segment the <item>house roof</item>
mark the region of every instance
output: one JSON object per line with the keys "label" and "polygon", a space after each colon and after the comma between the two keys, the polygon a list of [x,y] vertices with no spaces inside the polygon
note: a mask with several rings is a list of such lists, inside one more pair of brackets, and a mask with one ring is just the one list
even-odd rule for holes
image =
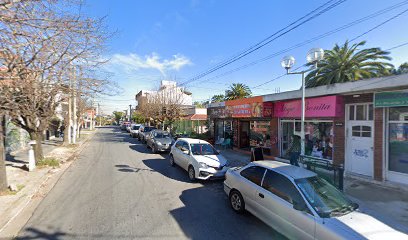
{"label": "house roof", "polygon": [[184,117],[184,119],[193,120],[205,120],[207,119],[207,115],[205,114],[190,114],[192,115],[188,115]]}

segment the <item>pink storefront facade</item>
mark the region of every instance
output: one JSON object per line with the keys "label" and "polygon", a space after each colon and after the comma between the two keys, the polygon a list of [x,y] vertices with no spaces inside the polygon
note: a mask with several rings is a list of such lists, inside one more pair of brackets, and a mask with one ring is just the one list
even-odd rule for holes
{"label": "pink storefront facade", "polygon": [[[308,98],[305,101],[305,154],[312,156],[329,160],[339,164],[344,163],[344,104],[342,96],[326,96],[322,97]],[[274,103],[274,112],[273,116],[277,118],[278,138],[277,145],[279,157],[284,158],[288,158],[291,150],[292,141],[294,136],[300,136],[301,128],[301,99],[294,99],[296,100],[278,101]]]}

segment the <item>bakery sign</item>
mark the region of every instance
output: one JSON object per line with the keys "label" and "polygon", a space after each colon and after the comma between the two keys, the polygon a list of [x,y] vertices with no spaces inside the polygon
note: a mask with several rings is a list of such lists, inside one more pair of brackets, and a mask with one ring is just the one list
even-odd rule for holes
{"label": "bakery sign", "polygon": [[[340,96],[326,96],[324,97],[314,98],[310,98],[305,100],[305,117],[340,117],[344,115],[344,107],[343,98]],[[301,100],[293,100],[289,101],[279,102],[275,103],[274,116],[279,117],[301,117],[301,111],[302,107],[301,104]]]}
{"label": "bakery sign", "polygon": [[225,103],[227,110],[232,116],[233,117],[241,118],[258,117],[270,117],[272,116],[273,108],[273,102],[263,103],[263,98],[261,97],[254,97],[252,98],[238,99],[236,100],[228,101]]}

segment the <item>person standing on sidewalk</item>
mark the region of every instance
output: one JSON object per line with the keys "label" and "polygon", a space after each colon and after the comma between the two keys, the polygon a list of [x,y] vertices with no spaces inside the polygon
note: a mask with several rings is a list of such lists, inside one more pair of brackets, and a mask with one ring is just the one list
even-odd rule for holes
{"label": "person standing on sidewalk", "polygon": [[288,149],[288,151],[290,154],[290,164],[292,165],[299,166],[298,161],[300,154],[301,142],[300,137],[296,135],[292,135],[292,141]]}

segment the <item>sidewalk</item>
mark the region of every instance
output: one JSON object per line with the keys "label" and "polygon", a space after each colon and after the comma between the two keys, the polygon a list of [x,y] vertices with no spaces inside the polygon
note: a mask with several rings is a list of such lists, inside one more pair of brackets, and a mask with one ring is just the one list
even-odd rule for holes
{"label": "sidewalk", "polygon": [[[361,210],[384,223],[397,230],[408,234],[408,186],[388,186],[382,183],[351,177],[345,177],[344,181],[345,187],[345,192],[351,200],[359,204]],[[250,161],[250,155],[243,152],[229,149],[225,150],[221,150],[221,154],[228,160],[231,167],[247,165]]]}
{"label": "sidewalk", "polygon": [[8,195],[0,196],[0,239],[7,238],[11,238],[17,234],[21,227],[23,227],[39,203],[46,195],[66,169],[70,166],[76,156],[81,150],[86,142],[92,137],[94,132],[88,132],[82,131],[82,135],[75,146],[62,146],[62,142],[59,138],[48,141],[43,141],[43,151],[45,157],[58,159],[60,166],[57,168],[43,167],[45,168],[36,168],[34,171],[30,172],[21,167],[28,163],[28,149],[6,156],[6,166],[8,185],[13,184],[22,189],[14,195]]}

